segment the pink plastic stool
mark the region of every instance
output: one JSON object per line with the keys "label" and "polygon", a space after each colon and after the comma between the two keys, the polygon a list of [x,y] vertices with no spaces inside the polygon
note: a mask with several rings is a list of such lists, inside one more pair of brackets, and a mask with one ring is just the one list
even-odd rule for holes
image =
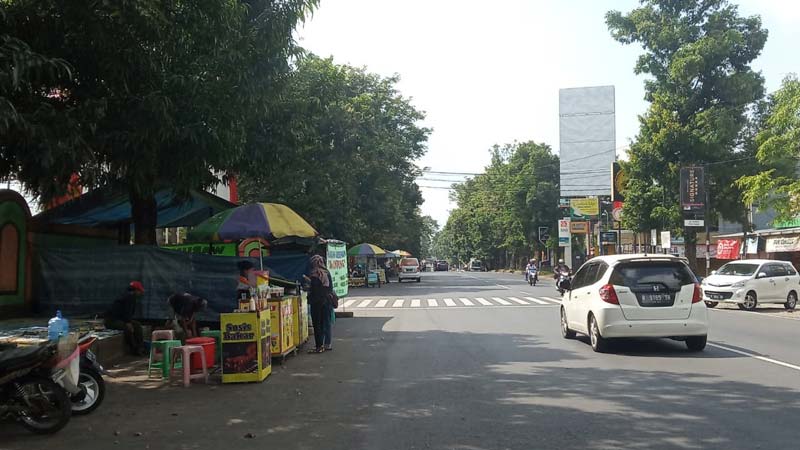
{"label": "pink plastic stool", "polygon": [[[183,379],[184,387],[189,387],[192,379],[203,379],[206,384],[208,384],[209,375],[205,356],[205,352],[202,346],[190,345],[185,345],[172,348],[171,353],[170,378],[174,379],[175,364],[179,358],[181,360],[183,372]],[[201,372],[196,374],[191,373],[190,355],[194,353],[199,353],[201,362]]]}
{"label": "pink plastic stool", "polygon": [[173,340],[175,339],[173,330],[157,330],[152,332],[151,341],[169,340]]}

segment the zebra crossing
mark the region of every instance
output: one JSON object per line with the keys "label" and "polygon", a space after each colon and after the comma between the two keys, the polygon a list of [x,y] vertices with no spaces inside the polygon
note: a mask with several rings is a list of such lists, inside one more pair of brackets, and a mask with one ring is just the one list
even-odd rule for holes
{"label": "zebra crossing", "polygon": [[540,296],[538,297],[496,297],[484,298],[480,297],[470,298],[463,297],[453,298],[429,298],[425,299],[409,298],[354,298],[345,300],[341,305],[346,309],[436,309],[459,308],[464,309],[494,307],[519,307],[523,306],[536,307],[556,306],[561,304],[561,300],[554,297]]}

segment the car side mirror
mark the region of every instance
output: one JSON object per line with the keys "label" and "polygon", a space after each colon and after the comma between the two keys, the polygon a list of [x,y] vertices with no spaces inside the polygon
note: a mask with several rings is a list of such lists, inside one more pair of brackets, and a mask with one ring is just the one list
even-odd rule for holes
{"label": "car side mirror", "polygon": [[756,278],[758,279],[762,278],[766,278],[767,276],[768,275],[764,272],[759,272]]}
{"label": "car side mirror", "polygon": [[717,273],[716,269],[715,271],[714,269],[712,272],[711,270],[711,275],[716,275]]}

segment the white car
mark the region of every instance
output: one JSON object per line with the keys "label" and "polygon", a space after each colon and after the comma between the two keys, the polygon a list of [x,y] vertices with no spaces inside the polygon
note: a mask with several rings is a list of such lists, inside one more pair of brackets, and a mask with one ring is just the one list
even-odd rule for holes
{"label": "white car", "polygon": [[565,338],[573,338],[577,332],[589,335],[592,349],[597,352],[604,352],[608,350],[609,339],[642,337],[669,338],[685,341],[687,347],[694,352],[705,349],[709,327],[707,311],[700,286],[691,270],[681,258],[664,255],[615,255],[597,257],[588,261],[578,270],[562,298],[561,317],[561,331]]}
{"label": "white car", "polygon": [[421,280],[420,265],[417,258],[402,258],[399,264],[398,281],[401,282],[407,279],[413,279],[420,283]]}
{"label": "white car", "polygon": [[783,304],[787,310],[794,310],[797,304],[800,287],[800,276],[790,262],[771,260],[741,260],[727,263],[703,281],[704,300],[708,302],[708,306],[716,306],[717,302],[736,303],[739,308],[750,311],[755,310],[758,304],[771,303]]}

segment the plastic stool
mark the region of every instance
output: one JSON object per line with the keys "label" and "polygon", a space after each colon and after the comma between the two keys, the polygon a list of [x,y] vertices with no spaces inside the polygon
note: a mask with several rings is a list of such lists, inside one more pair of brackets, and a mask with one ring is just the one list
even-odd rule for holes
{"label": "plastic stool", "polygon": [[206,330],[201,332],[201,337],[207,337],[214,338],[216,342],[215,342],[217,361],[214,362],[221,366],[222,355],[221,340],[221,330]]}
{"label": "plastic stool", "polygon": [[171,358],[172,349],[181,346],[181,341],[177,340],[160,340],[151,342],[148,372],[148,378],[150,378],[153,369],[157,369],[161,370],[162,378],[168,378]]}
{"label": "plastic stool", "polygon": [[[182,363],[184,387],[189,387],[192,379],[203,379],[206,384],[208,384],[209,375],[208,368],[205,356],[205,352],[202,346],[186,345],[172,348],[172,355],[170,367],[170,377],[172,377],[175,369],[177,360],[180,358]],[[202,367],[200,373],[194,374],[191,373],[190,355],[194,353],[199,353]]]}
{"label": "plastic stool", "polygon": [[174,332],[171,330],[157,330],[152,332],[151,339],[152,342],[164,340],[175,340]]}

